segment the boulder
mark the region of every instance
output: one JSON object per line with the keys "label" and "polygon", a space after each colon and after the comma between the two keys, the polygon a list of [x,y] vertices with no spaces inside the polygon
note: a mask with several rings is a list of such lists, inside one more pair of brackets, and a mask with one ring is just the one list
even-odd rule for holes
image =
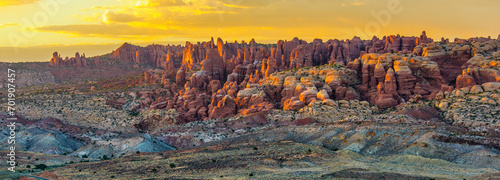
{"label": "boulder", "polygon": [[308,104],[313,101],[318,100],[316,99],[318,92],[316,89],[317,88],[309,88],[309,89],[303,92],[299,95],[299,99],[306,104]]}
{"label": "boulder", "polygon": [[297,110],[303,108],[305,105],[306,104],[297,97],[293,97],[285,101],[284,105],[283,110]]}
{"label": "boulder", "polygon": [[487,82],[489,83],[485,83],[481,85],[484,91],[488,92],[493,91],[500,89],[500,82]]}
{"label": "boulder", "polygon": [[212,111],[209,114],[209,118],[211,119],[218,118],[222,118],[229,117],[235,114],[236,112],[236,104],[234,100],[231,96],[227,95],[226,95],[218,102],[216,107],[214,107]]}
{"label": "boulder", "polygon": [[218,90],[222,88],[221,85],[220,81],[218,80],[212,80],[207,87],[207,93],[210,95],[215,94]]}
{"label": "boulder", "polygon": [[444,101],[442,102],[438,105],[438,107],[440,110],[441,111],[447,111],[447,110],[449,106],[448,102]]}
{"label": "boulder", "polygon": [[471,76],[464,70],[462,74],[463,75],[459,75],[456,80],[456,88],[459,89],[465,87],[470,87],[476,85],[476,83],[473,77]]}
{"label": "boulder", "polygon": [[330,99],[330,97],[328,93],[325,89],[320,90],[317,94],[317,96],[316,96],[318,100],[322,100],[323,101],[327,99]]}
{"label": "boulder", "polygon": [[469,93],[474,94],[478,94],[484,92],[484,91],[480,85],[476,85],[474,86],[473,86],[469,92]]}

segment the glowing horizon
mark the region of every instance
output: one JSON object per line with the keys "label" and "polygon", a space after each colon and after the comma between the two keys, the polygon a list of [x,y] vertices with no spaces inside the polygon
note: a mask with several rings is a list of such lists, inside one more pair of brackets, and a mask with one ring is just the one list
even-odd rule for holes
{"label": "glowing horizon", "polygon": [[52,50],[67,49],[63,56],[72,56],[77,51],[92,56],[112,51],[125,42],[142,45],[149,44],[183,44],[187,41],[195,42],[208,40],[212,37],[221,37],[225,42],[248,41],[253,38],[259,43],[275,43],[279,40],[290,40],[295,37],[309,41],[318,38],[325,41],[329,39],[351,39],[354,35],[366,40],[375,35],[381,38],[386,35],[418,36],[425,30],[428,36],[437,41],[442,37],[452,39],[457,38],[484,37],[490,36],[496,39],[500,31],[500,22],[491,19],[500,15],[500,1],[488,0],[473,2],[462,0],[443,0],[439,1],[425,0],[263,0],[244,1],[240,0],[92,0],[80,1],[58,0],[5,0],[0,3],[0,32],[4,37],[0,44],[0,61],[7,62],[30,61],[49,61]]}

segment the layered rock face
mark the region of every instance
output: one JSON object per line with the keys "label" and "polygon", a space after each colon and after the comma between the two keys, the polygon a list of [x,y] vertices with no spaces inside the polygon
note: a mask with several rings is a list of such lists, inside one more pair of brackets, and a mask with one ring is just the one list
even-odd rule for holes
{"label": "layered rock face", "polygon": [[[270,77],[264,78],[260,78],[258,71],[253,74],[240,83],[228,80],[222,85],[222,81],[210,76],[210,67],[216,67],[204,64],[202,69],[191,76],[190,80],[186,80],[184,87],[180,87],[171,82],[163,82],[159,80],[167,72],[155,71],[147,71],[142,82],[147,83],[162,82],[163,90],[158,90],[154,92],[139,92],[142,99],[136,109],[142,109],[146,107],[156,109],[174,109],[179,112],[178,123],[188,122],[207,119],[230,117],[237,114],[246,115],[278,108],[288,110],[297,110],[308,105],[318,102],[337,100],[350,100],[359,99],[360,95],[352,86],[358,82],[357,75],[355,71],[334,65],[326,65],[307,69],[303,68],[296,70],[291,70],[284,73],[273,73]],[[182,67],[177,74],[177,81],[181,82],[180,78],[184,75]],[[203,62],[214,62],[208,60]]]}
{"label": "layered rock face", "polygon": [[377,53],[381,54],[388,53],[394,53],[407,54],[412,52],[416,46],[423,44],[432,43],[433,41],[432,39],[427,37],[425,30],[420,37],[406,37],[398,35],[393,35],[386,37],[384,36],[382,40],[374,36],[371,41],[365,42],[365,53]]}
{"label": "layered rock face", "polygon": [[53,56],[50,61],[50,66],[57,67],[75,67],[80,68],[87,67],[88,65],[85,55],[84,53],[82,56],[77,52],[74,57],[69,58],[67,57],[63,60],[60,55],[56,51],[55,53],[54,51]]}
{"label": "layered rock face", "polygon": [[469,42],[474,46],[470,49],[475,57],[470,58],[467,62],[462,65],[462,69],[474,79],[477,84],[489,82],[500,82],[500,41],[496,40],[490,40],[486,41],[477,41]]}
{"label": "layered rock face", "polygon": [[417,95],[428,97],[432,92],[440,90],[442,85],[448,85],[446,81],[441,75],[438,64],[428,58],[419,56],[415,57],[402,56],[397,54],[367,54],[347,65],[349,68],[357,71],[358,75],[361,79],[361,83],[358,87],[363,98],[380,107],[389,107],[397,105],[401,102],[406,101]]}
{"label": "layered rock face", "polygon": [[137,52],[137,51],[142,48],[139,46],[132,45],[128,43],[125,43],[116,50],[111,53],[111,57],[117,60],[124,61],[131,61],[131,62],[135,61]]}
{"label": "layered rock face", "polygon": [[473,77],[468,74],[466,70],[464,70],[462,75],[460,75],[457,77],[456,84],[456,88],[459,89],[466,87],[471,87],[475,85],[476,85],[476,83]]}
{"label": "layered rock face", "polygon": [[[449,82],[455,81],[459,75],[465,76],[462,70],[467,69],[466,74],[473,77],[477,83],[482,83],[491,81],[495,81],[495,72],[498,70],[494,70],[496,65],[495,53],[498,49],[500,44],[498,40],[494,40],[483,38],[472,38],[468,40],[462,40],[456,39],[455,43],[443,42],[438,43],[422,44],[416,47],[412,53],[416,56],[428,57],[432,61],[436,62],[440,68],[447,69],[442,72],[442,76]],[[482,73],[477,72],[482,70]]]}
{"label": "layered rock face", "polygon": [[388,36],[381,39],[375,37],[370,41],[363,41],[359,37],[355,37],[349,40],[329,40],[325,43],[320,39],[316,39],[310,44],[303,40],[295,38],[290,41],[279,40],[276,45],[270,48],[266,48],[258,45],[253,39],[249,44],[236,42],[232,43],[225,42],[219,37],[216,42],[213,40],[196,44],[188,42],[183,46],[172,46],[152,45],[145,47],[137,46],[125,43],[120,47],[109,55],[113,59],[120,61],[124,61],[148,64],[159,67],[164,67],[170,65],[169,61],[173,61],[173,67],[179,68],[183,63],[188,71],[197,70],[201,68],[201,62],[206,59],[209,49],[215,48],[219,55],[225,63],[225,77],[237,70],[235,73],[247,72],[250,68],[250,74],[255,70],[260,69],[263,73],[263,77],[267,77],[274,72],[281,71],[292,68],[296,68],[321,65],[329,63],[337,63],[345,65],[364,54],[369,53],[411,53],[414,47],[420,44],[433,42],[423,33],[420,37]]}
{"label": "layered rock face", "polygon": [[[276,45],[271,47],[257,44],[254,40],[248,43],[228,43],[220,39],[194,44],[188,42],[185,46],[155,46],[141,47],[125,44],[111,55],[117,59],[140,63],[147,63],[164,68],[166,72],[151,72],[145,74],[144,83],[161,84],[167,94],[154,93],[147,95],[145,99],[155,99],[155,102],[143,101],[138,109],[146,108],[175,109],[179,114],[180,122],[228,117],[238,114],[244,115],[272,109],[297,110],[320,102],[329,103],[345,100],[364,100],[381,108],[393,107],[403,102],[412,101],[424,98],[431,99],[445,92],[451,93],[455,88],[470,87],[480,83],[500,81],[499,68],[499,41],[479,39],[467,40],[463,43],[450,43],[445,40],[436,44],[423,32],[420,37],[388,36],[381,39],[375,37],[369,41],[364,41],[356,37],[350,40],[331,40],[324,42],[317,38],[311,43],[295,38],[290,41],[278,41]],[[151,107],[152,103],[165,105]]]}
{"label": "layered rock face", "polygon": [[142,47],[125,43],[110,54],[109,57],[118,61],[133,62],[143,64],[149,64],[158,67],[164,67],[171,66],[176,68],[180,67],[184,56],[182,50],[181,46],[175,46],[167,45],[169,46],[157,45],[150,45],[146,47]]}

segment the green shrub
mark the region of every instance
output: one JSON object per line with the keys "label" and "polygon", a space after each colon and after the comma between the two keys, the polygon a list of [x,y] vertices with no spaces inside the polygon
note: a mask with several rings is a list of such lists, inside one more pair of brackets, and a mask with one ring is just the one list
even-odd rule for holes
{"label": "green shrub", "polygon": [[37,169],[44,170],[48,167],[44,164],[37,164],[39,165],[35,165],[36,170]]}

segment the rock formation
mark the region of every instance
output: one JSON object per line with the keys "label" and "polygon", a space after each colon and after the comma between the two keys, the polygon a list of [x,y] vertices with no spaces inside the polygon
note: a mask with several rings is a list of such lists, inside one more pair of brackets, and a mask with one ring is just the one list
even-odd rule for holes
{"label": "rock formation", "polygon": [[[176,109],[182,120],[187,122],[197,119],[207,119],[228,117],[237,114],[245,115],[276,108],[288,110],[296,110],[325,101],[358,100],[365,100],[381,108],[393,107],[403,102],[440,97],[452,93],[453,89],[470,88],[477,84],[488,82],[500,82],[498,58],[499,41],[478,38],[450,44],[445,38],[436,43],[423,32],[419,37],[408,37],[397,35],[386,36],[382,38],[373,37],[370,41],[364,41],[357,37],[347,40],[329,40],[325,42],[319,38],[310,43],[296,38],[289,41],[279,40],[275,46],[268,47],[260,45],[253,40],[249,43],[225,42],[221,39],[195,43],[187,42],[185,46],[161,46],[157,45],[142,47],[125,44],[110,55],[118,60],[149,64],[163,68],[166,72],[146,73],[144,82],[160,82],[163,87],[167,88],[171,97],[162,96],[166,106],[151,106],[155,108]],[[50,64],[57,65],[59,61],[56,54]],[[175,77],[175,82],[168,79]]]}
{"label": "rock formation", "polygon": [[229,95],[225,95],[219,102],[218,100],[217,106],[214,107],[210,112],[209,118],[222,118],[231,116],[235,114],[236,106],[234,99],[230,96]]}
{"label": "rock formation", "polygon": [[476,83],[474,79],[474,78],[467,74],[468,73],[464,70],[462,75],[459,75],[456,80],[456,88],[459,89],[460,89],[464,87],[471,87],[477,84]]}
{"label": "rock formation", "polygon": [[75,53],[75,57],[68,58],[67,56],[64,60],[59,56],[61,55],[54,51],[53,56],[50,61],[50,66],[57,67],[70,67],[83,68],[88,66],[88,65],[86,58],[84,53],[81,57],[80,55],[77,51],[77,53]]}

